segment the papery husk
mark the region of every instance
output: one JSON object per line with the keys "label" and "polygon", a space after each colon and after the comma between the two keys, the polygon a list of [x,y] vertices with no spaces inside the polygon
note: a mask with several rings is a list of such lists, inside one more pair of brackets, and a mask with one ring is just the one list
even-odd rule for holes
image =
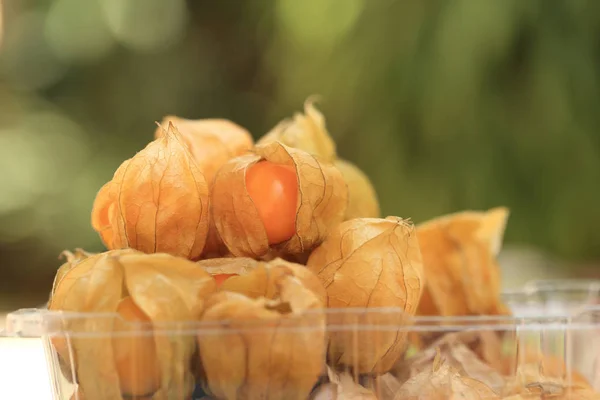
{"label": "papery husk", "polygon": [[[219,233],[216,227],[214,219],[211,217],[209,222],[209,226],[205,246],[200,258],[201,260],[206,259],[213,259],[227,257],[230,253],[225,244],[221,238]],[[212,217],[212,211],[210,214]]]}
{"label": "papery husk", "polygon": [[[348,200],[347,186],[340,172],[331,164],[321,163],[313,156],[303,151],[288,147],[278,142],[271,143],[254,147],[254,154],[245,155],[231,160],[221,168],[214,180],[211,196],[212,217],[221,238],[233,256],[270,259],[276,256],[295,255],[308,253],[322,242],[329,231],[343,220]],[[298,201],[296,219],[296,232],[289,240],[270,247],[266,231],[255,206],[246,189],[246,170],[261,160],[266,160],[274,163],[294,167],[298,177]]]}
{"label": "papery husk", "polygon": [[[175,126],[182,136],[182,141],[185,143],[209,185],[210,185],[218,169],[229,160],[245,153],[253,147],[253,139],[249,131],[234,122],[224,119],[203,119],[193,120],[172,116],[165,116],[162,121],[161,126],[168,126],[169,122]],[[155,138],[159,138],[165,135],[164,129],[160,127],[155,132]]]}
{"label": "papery husk", "polygon": [[77,248],[74,253],[67,250],[64,251],[60,254],[59,259],[65,259],[65,261],[58,269],[54,279],[49,299],[50,302],[59,282],[73,266],[85,259],[93,255],[93,253],[86,252],[85,250]]}
{"label": "papery husk", "polygon": [[491,389],[481,382],[477,380],[463,376],[455,369],[445,363],[442,357],[438,354],[434,360],[431,369],[423,371],[404,382],[394,398],[394,400],[473,400],[488,399],[492,400],[502,398]]}
{"label": "papery husk", "polygon": [[596,399],[600,397],[587,383],[581,382],[569,381],[559,376],[548,376],[541,365],[537,363],[520,364],[513,378],[508,383],[505,389],[505,396],[512,396],[519,395],[528,399],[537,396],[541,399],[551,398],[564,399]]}
{"label": "papery husk", "polygon": [[333,163],[341,172],[348,186],[349,196],[349,201],[344,220],[348,220],[358,218],[380,218],[380,208],[376,192],[368,176],[355,165],[348,161],[342,159],[338,159]]}
{"label": "papery husk", "polygon": [[212,275],[227,274],[232,274],[241,275],[249,273],[255,269],[259,265],[260,261],[247,257],[224,257],[220,258],[214,258],[202,260],[197,262],[197,265],[204,269],[207,272]]}
{"label": "papery husk", "polygon": [[418,315],[460,316],[465,315],[504,315],[509,313],[507,308],[502,304],[500,297],[501,285],[499,268],[496,258],[500,250],[508,216],[508,208],[498,207],[485,212],[467,211],[439,217],[417,226],[417,232],[419,239],[427,283],[419,306]]}
{"label": "papery husk", "polygon": [[325,352],[325,316],[318,299],[295,278],[290,276],[282,276],[279,285],[280,291],[277,301],[263,298],[252,299],[238,293],[221,291],[209,298],[201,321],[219,329],[218,333],[200,332],[198,336],[199,351],[207,378],[207,391],[217,398],[228,400],[260,399],[271,400],[305,400],[321,373]]}
{"label": "papery husk", "polygon": [[209,220],[209,204],[208,185],[202,173],[196,164],[174,125],[169,125],[164,135],[152,142],[130,159],[125,161],[116,171],[112,180],[103,186],[98,193],[94,202],[92,214],[92,226],[99,233],[107,249],[133,248],[146,253],[166,253],[190,259],[197,259],[203,251],[207,237]]}
{"label": "papery husk", "polygon": [[384,400],[377,398],[374,392],[356,382],[351,374],[347,372],[336,372],[328,368],[328,375],[332,385],[332,390],[336,400]]}
{"label": "papery husk", "polygon": [[[401,329],[415,313],[421,295],[424,279],[421,256],[416,233],[412,224],[395,216],[384,219],[363,218],[346,221],[333,230],[323,244],[312,253],[306,266],[318,275],[328,294],[327,307],[341,309],[329,315],[329,324],[350,327],[373,325],[373,331],[344,330],[330,332],[328,359],[329,365],[349,367],[356,373],[384,373],[390,370],[403,352],[406,342],[406,330]],[[404,312],[356,312],[352,308],[396,308]]]}
{"label": "papery husk", "polygon": [[325,119],[322,113],[314,107],[314,98],[308,98],[304,104],[304,114],[300,113],[295,113],[293,118],[284,120],[280,122],[257,142],[258,145],[263,145],[275,142],[279,142],[287,146],[299,149],[316,156],[327,162],[333,162],[336,158],[336,145],[326,128]]}
{"label": "papery husk", "polygon": [[223,273],[237,273],[238,275],[227,279],[221,286],[219,290],[239,293],[253,299],[263,297],[267,299],[276,299],[279,294],[278,282],[285,276],[291,276],[296,278],[303,286],[311,291],[317,298],[324,307],[327,301],[327,294],[319,278],[312,272],[304,266],[299,264],[289,262],[279,258],[273,260],[268,262],[256,262],[251,267],[247,266],[243,271],[233,272],[232,265],[241,265],[237,258],[232,258],[232,263],[228,265],[223,265],[218,268]]}
{"label": "papery husk", "polygon": [[[421,351],[414,357],[404,360],[395,365],[392,372],[400,382],[404,382],[423,373],[432,371],[436,362],[438,362],[440,357],[444,359],[444,363],[450,367],[462,376],[479,381],[499,395],[502,391],[506,383],[504,376],[492,366],[480,359],[477,353],[468,347],[469,339],[472,341],[476,339],[477,332],[461,332],[446,335],[434,343],[428,348]],[[466,333],[473,334],[471,338],[462,337],[461,333]]]}
{"label": "papery husk", "polygon": [[[155,331],[161,330],[163,324],[168,322],[171,330],[176,329],[178,321],[183,325],[199,318],[204,306],[204,298],[216,291],[216,285],[211,276],[191,261],[165,254],[148,255],[131,249],[106,252],[88,257],[72,267],[57,284],[49,309],[82,313],[114,313],[122,299],[129,295],[139,308],[152,322]],[[103,317],[66,319],[63,329],[71,333],[68,344],[76,369],[77,382],[81,391],[85,393],[86,400],[123,399],[113,353],[113,334],[123,322],[113,318]],[[194,382],[191,372],[187,370],[191,356],[195,348],[195,338],[191,335],[187,337],[170,332],[169,334],[155,334],[154,338],[161,379],[160,389],[150,397],[155,400],[184,398]]]}

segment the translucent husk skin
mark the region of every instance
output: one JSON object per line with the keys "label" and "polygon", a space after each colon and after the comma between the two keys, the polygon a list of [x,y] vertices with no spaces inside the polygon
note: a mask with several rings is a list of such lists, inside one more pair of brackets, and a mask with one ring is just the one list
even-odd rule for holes
{"label": "translucent husk skin", "polygon": [[293,276],[281,276],[277,284],[279,290],[275,300],[261,298],[252,299],[241,294],[223,291],[213,295],[208,301],[201,321],[214,324],[219,331],[219,335],[203,333],[198,336],[199,350],[207,380],[207,390],[219,399],[232,400],[260,399],[269,400],[302,400],[306,399],[321,372],[325,356],[325,317],[320,301]]}
{"label": "translucent husk skin", "polygon": [[[204,299],[217,290],[214,280],[193,262],[166,254],[146,254],[133,250],[120,250],[91,255],[74,266],[58,281],[48,309],[84,313],[114,313],[122,299],[128,295],[151,322],[151,326],[138,328],[147,335],[163,322],[186,322],[200,318],[204,305]],[[126,393],[122,394],[119,375],[116,369],[112,332],[118,332],[124,323],[116,318],[66,319],[64,329],[73,333],[65,347],[71,351],[79,390],[84,393],[86,400],[124,399]],[[167,335],[154,335],[156,361],[159,368],[158,390],[147,397],[154,400],[165,399],[180,399],[190,394],[193,378],[187,366],[195,349],[194,338],[171,334]],[[100,334],[92,339],[77,335],[77,332],[94,332]],[[61,354],[63,358],[70,360],[70,355]]]}
{"label": "translucent husk skin", "polygon": [[208,232],[209,218],[209,203],[208,186],[203,175],[193,159],[177,129],[171,123],[163,135],[149,144],[132,158],[126,161],[117,169],[112,180],[103,186],[98,193],[94,202],[92,214],[92,225],[99,234],[108,249],[134,248],[145,253],[166,253],[191,259],[198,259],[204,248]]}
{"label": "translucent husk skin", "polygon": [[[182,141],[185,143],[209,185],[209,187],[218,169],[230,159],[243,154],[250,150],[253,145],[253,138],[248,131],[234,122],[224,119],[204,119],[192,120],[169,115],[163,118],[161,125],[166,127],[170,122],[175,126],[182,136]],[[160,138],[166,133],[160,126],[155,133],[155,138]]]}
{"label": "translucent husk skin", "polygon": [[405,348],[406,333],[389,327],[399,327],[406,324],[408,319],[415,314],[424,284],[424,276],[420,251],[415,230],[412,224],[395,216],[384,219],[362,218],[346,221],[333,230],[323,244],[313,251],[306,266],[317,275],[327,290],[329,308],[377,308],[396,307],[404,310],[404,315],[396,313],[377,313],[360,315],[337,313],[329,317],[329,323],[354,326],[371,325],[382,328],[369,331],[343,331],[330,333],[328,361],[332,367],[348,367],[359,373],[384,373],[390,370]]}
{"label": "translucent husk skin", "polygon": [[349,201],[344,220],[348,220],[358,218],[380,218],[380,209],[377,195],[373,186],[366,174],[355,165],[348,161],[342,159],[338,159],[333,163],[341,172],[348,186],[349,196]]}
{"label": "translucent husk skin", "polygon": [[323,114],[314,107],[314,98],[308,98],[304,105],[304,114],[296,112],[292,119],[286,119],[277,124],[274,128],[262,137],[256,144],[263,145],[274,142],[279,142],[287,146],[299,149],[314,155],[327,162],[333,162],[336,158],[336,148],[335,143],[327,130]]}
{"label": "translucent husk skin", "polygon": [[[288,147],[278,142],[272,142],[267,144],[255,146],[253,153],[232,159],[219,170],[213,183],[211,195],[211,211],[218,233],[232,255],[240,257],[249,257],[257,259],[279,256],[296,256],[308,253],[322,242],[329,231],[342,221],[347,207],[348,195],[347,186],[340,172],[332,164],[319,162],[314,156],[301,150]],[[296,219],[296,232],[290,239],[277,245],[269,246],[266,231],[255,206],[246,189],[246,172],[248,168],[261,160],[266,160],[276,164],[287,165],[295,168],[298,178],[298,199]]]}
{"label": "translucent husk skin", "polygon": [[65,274],[73,267],[80,262],[94,254],[89,253],[82,249],[76,249],[74,253],[67,250],[63,251],[59,258],[66,260],[58,269],[54,279],[52,289],[50,295],[49,301],[51,301],[53,295],[56,289],[57,284],[61,281]]}
{"label": "translucent husk skin", "polygon": [[435,218],[417,226],[417,231],[427,283],[419,306],[418,315],[456,316],[461,315],[490,315],[507,314],[509,310],[501,303],[500,296],[501,287],[499,267],[496,258],[501,248],[503,236],[509,211],[502,206],[485,212],[467,211]]}
{"label": "translucent husk skin", "polygon": [[324,307],[326,303],[326,292],[319,278],[305,266],[277,258],[268,262],[257,261],[249,258],[222,258],[210,260],[204,260],[197,263],[212,275],[221,274],[234,274],[238,275],[229,278],[220,286],[219,290],[239,293],[253,299],[263,297],[274,301],[279,294],[278,282],[285,276],[291,276],[295,278],[314,294]]}

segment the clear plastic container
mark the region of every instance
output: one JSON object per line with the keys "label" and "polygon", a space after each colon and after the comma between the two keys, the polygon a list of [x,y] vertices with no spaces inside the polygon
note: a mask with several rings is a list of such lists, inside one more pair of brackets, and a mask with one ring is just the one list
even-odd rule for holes
{"label": "clear plastic container", "polygon": [[[19,337],[40,337],[44,343],[54,399],[171,399],[184,400],[205,398],[194,385],[206,381],[204,388],[222,395],[208,398],[247,399],[335,399],[338,390],[345,390],[346,396],[355,395],[356,390],[368,392],[359,399],[428,399],[427,388],[413,388],[420,373],[439,374],[446,365],[452,367],[453,378],[434,376],[425,380],[425,385],[445,384],[457,393],[456,378],[482,382],[495,395],[458,398],[503,399],[519,388],[537,394],[526,398],[581,399],[581,392],[576,391],[583,379],[596,391],[600,392],[600,306],[584,305],[571,315],[523,316],[509,317],[407,318],[397,309],[355,309],[327,311],[327,325],[323,324],[322,314],[310,313],[268,322],[240,324],[230,320],[211,324],[193,322],[185,323],[156,324],[152,326],[155,341],[161,340],[175,358],[183,348],[175,343],[199,344],[201,358],[197,348],[184,361],[163,366],[162,377],[169,376],[170,393],[157,393],[150,397],[117,397],[105,386],[120,387],[114,367],[102,370],[98,365],[112,358],[108,344],[117,339],[139,339],[148,335],[147,326],[140,325],[126,332],[115,332],[112,328],[117,317],[111,314],[94,315],[72,314],[30,309],[21,310],[7,316],[7,334]],[[377,374],[376,363],[392,350],[391,343],[402,343],[401,355],[389,373]],[[325,356],[326,335],[335,342]],[[86,396],[80,396],[73,382],[79,381]],[[395,397],[408,391],[406,384],[418,395]],[[336,372],[328,371],[324,364],[326,358],[329,365],[335,365]],[[80,379],[87,373],[86,386]],[[132,370],[148,367],[136,364]],[[577,353],[583,348],[587,358]]]}
{"label": "clear plastic container", "polygon": [[600,280],[536,280],[526,284],[523,289],[512,291],[508,291],[503,294],[503,300],[515,315],[520,316],[539,316],[543,315],[564,316],[576,314],[587,307],[592,305],[600,305]]}

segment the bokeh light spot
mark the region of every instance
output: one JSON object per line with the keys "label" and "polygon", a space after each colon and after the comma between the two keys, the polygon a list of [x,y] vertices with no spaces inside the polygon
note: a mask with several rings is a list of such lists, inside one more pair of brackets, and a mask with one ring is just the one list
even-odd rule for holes
{"label": "bokeh light spot", "polygon": [[100,0],[107,24],[114,37],[125,46],[141,52],[151,52],[163,50],[180,41],[186,30],[188,18],[188,11],[184,0]]}
{"label": "bokeh light spot", "polygon": [[103,57],[112,49],[115,42],[102,16],[98,0],[58,0],[53,3],[46,19],[45,36],[50,46],[56,55],[61,59],[73,62],[88,62],[97,60]]}
{"label": "bokeh light spot", "polygon": [[278,17],[282,25],[297,40],[311,46],[329,47],[346,34],[356,23],[364,7],[364,0],[307,0],[303,1],[291,0],[279,0],[277,10]]}
{"label": "bokeh light spot", "polygon": [[44,36],[44,13],[37,11],[30,11],[22,14],[10,23],[14,28],[7,30],[4,40],[0,65],[3,74],[15,88],[22,90],[33,91],[46,88],[54,84],[62,78],[66,70],[65,66],[59,61],[48,45]]}

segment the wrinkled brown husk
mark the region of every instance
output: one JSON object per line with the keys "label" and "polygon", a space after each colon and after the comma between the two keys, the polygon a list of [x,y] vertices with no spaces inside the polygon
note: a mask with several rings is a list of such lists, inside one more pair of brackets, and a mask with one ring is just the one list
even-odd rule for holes
{"label": "wrinkled brown husk", "polygon": [[321,371],[325,353],[325,317],[318,299],[295,278],[290,276],[282,276],[279,282],[279,295],[277,301],[263,298],[251,299],[238,293],[220,292],[209,298],[202,319],[205,323],[214,323],[219,329],[219,334],[201,333],[198,338],[200,352],[207,379],[207,388],[216,398],[230,400],[258,399],[273,400],[304,400],[309,394]]}
{"label": "wrinkled brown husk", "polygon": [[[288,147],[278,142],[273,142],[268,144],[254,147],[254,153],[236,158],[230,161],[221,168],[214,180],[211,196],[212,217],[215,222],[218,233],[230,252],[236,257],[271,258],[275,255],[297,255],[309,252],[323,241],[329,231],[343,220],[348,200],[347,187],[340,172],[331,164],[320,163],[315,157],[303,151]],[[267,235],[256,208],[246,189],[246,172],[249,167],[262,160],[294,167],[297,173],[299,190],[296,221],[296,232],[292,238],[280,244],[269,247]]]}
{"label": "wrinkled brown husk", "polygon": [[[251,149],[253,145],[253,140],[251,135],[246,129],[231,121],[223,119],[205,119],[193,120],[172,116],[166,116],[160,125],[167,126],[169,122],[173,124],[181,134],[183,140],[203,174],[206,180],[210,185],[218,169],[230,159],[243,154]],[[155,139],[164,136],[164,129],[160,127],[155,131]]]}
{"label": "wrinkled brown husk", "polygon": [[304,104],[304,114],[296,113],[292,119],[286,119],[277,124],[273,129],[262,137],[256,144],[263,145],[274,142],[280,142],[287,146],[299,149],[316,156],[327,162],[333,162],[336,158],[336,148],[335,143],[327,130],[323,114],[314,107],[313,101],[310,97]]}
{"label": "wrinkled brown husk", "polygon": [[[327,291],[328,307],[347,309],[347,313],[340,310],[329,317],[329,323],[335,325],[341,324],[349,326],[370,325],[382,328],[371,331],[330,331],[328,362],[335,367],[342,366],[349,367],[358,373],[387,372],[399,358],[405,346],[406,331],[399,330],[415,312],[421,295],[424,280],[421,256],[415,230],[412,224],[397,217],[389,217],[385,219],[356,219],[345,222],[332,231],[324,243],[311,254],[306,267],[318,275]],[[389,313],[353,314],[351,308],[376,308],[393,307],[402,309],[404,313],[395,312]]]}
{"label": "wrinkled brown husk", "polygon": [[344,220],[348,220],[358,218],[380,218],[380,209],[377,195],[373,186],[366,174],[355,165],[345,160],[337,159],[334,164],[341,172],[348,186],[349,196],[349,201]]}
{"label": "wrinkled brown husk", "polygon": [[171,124],[163,136],[153,141],[133,157],[122,164],[115,173],[113,179],[101,188],[95,200],[92,213],[92,225],[99,234],[108,249],[134,248],[146,253],[166,253],[191,259],[198,259],[204,248],[208,232],[209,212],[208,186],[203,175],[192,158],[178,131]]}
{"label": "wrinkled brown husk", "polygon": [[502,244],[502,240],[508,216],[508,209],[501,207],[484,212],[463,212],[440,217],[417,226],[417,230],[427,282],[418,311],[418,315],[436,315],[445,316],[468,315],[488,315],[507,314],[509,310],[501,303],[500,296],[501,287],[499,267],[496,260]]}
{"label": "wrinkled brown husk", "polygon": [[[286,261],[280,258],[267,262],[254,262],[253,264],[248,261],[237,261],[239,258],[223,259],[224,260],[231,260],[231,263],[224,263],[217,268],[213,267],[207,269],[208,272],[227,273],[234,273],[240,275],[229,278],[221,285],[220,290],[239,293],[254,299],[261,297],[269,299],[274,299],[279,295],[278,282],[285,276],[292,276],[298,279],[302,284],[306,288],[313,292],[322,305],[325,306],[327,297],[326,292],[319,278],[312,272],[304,266]],[[210,265],[208,262],[203,265]]]}
{"label": "wrinkled brown husk", "polygon": [[[122,298],[129,296],[151,321],[156,330],[165,322],[189,321],[199,318],[204,306],[204,299],[217,289],[214,280],[193,262],[165,254],[145,254],[131,250],[106,252],[88,257],[71,268],[58,283],[48,309],[87,313],[115,313]],[[77,381],[87,400],[122,399],[113,350],[112,333],[119,326],[113,318],[78,318],[66,320],[64,329],[72,333],[69,342],[75,362]],[[173,334],[165,335],[154,335],[155,347],[161,380],[160,388],[151,398],[155,400],[181,398],[189,394],[193,379],[187,367],[195,347],[194,338]],[[77,335],[78,332],[93,332],[99,335],[92,338]]]}

